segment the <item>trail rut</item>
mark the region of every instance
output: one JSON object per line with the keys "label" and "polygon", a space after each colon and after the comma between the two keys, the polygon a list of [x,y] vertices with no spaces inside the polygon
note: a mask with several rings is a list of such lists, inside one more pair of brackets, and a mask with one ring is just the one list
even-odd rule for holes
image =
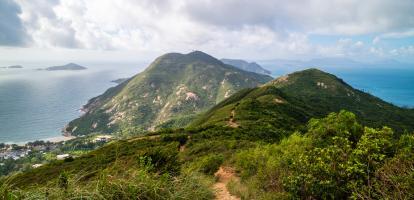
{"label": "trail rut", "polygon": [[236,178],[237,178],[233,169],[226,167],[220,167],[218,171],[215,174],[218,180],[213,186],[213,188],[215,192],[216,200],[239,200],[241,199],[233,195],[231,195],[226,186],[231,179]]}

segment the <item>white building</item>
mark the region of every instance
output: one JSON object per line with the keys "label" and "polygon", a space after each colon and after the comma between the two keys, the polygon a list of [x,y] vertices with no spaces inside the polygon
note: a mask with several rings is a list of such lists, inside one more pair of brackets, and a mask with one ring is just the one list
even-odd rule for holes
{"label": "white building", "polygon": [[31,166],[33,167],[31,168],[37,168],[43,166],[43,164],[35,164]]}
{"label": "white building", "polygon": [[65,160],[63,159],[67,158],[71,156],[68,154],[61,154],[56,156],[57,160]]}
{"label": "white building", "polygon": [[99,135],[101,136],[96,136],[93,141],[96,142],[107,142],[111,140],[112,138],[112,136],[108,135]]}

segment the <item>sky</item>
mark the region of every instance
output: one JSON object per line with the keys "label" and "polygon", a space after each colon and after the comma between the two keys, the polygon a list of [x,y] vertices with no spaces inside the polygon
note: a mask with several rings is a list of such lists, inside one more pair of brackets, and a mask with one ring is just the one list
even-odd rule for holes
{"label": "sky", "polygon": [[162,54],[170,52],[189,52],[193,50],[200,50],[221,58],[240,58],[248,60],[293,59],[305,60],[313,58],[334,57],[342,57],[368,61],[393,59],[414,64],[414,0],[246,0],[0,0],[0,61],[11,63],[38,61],[89,61],[112,62],[132,62],[153,59]]}

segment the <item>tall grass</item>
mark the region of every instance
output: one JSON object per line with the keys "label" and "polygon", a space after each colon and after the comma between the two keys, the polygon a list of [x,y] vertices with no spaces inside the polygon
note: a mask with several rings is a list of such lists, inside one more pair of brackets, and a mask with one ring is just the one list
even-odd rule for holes
{"label": "tall grass", "polygon": [[81,175],[68,178],[67,185],[63,185],[61,179],[53,180],[42,186],[31,186],[30,188],[18,189],[12,187],[12,183],[6,182],[1,185],[0,190],[0,198],[9,200],[18,199],[94,199],[102,200],[111,199],[134,199],[145,200],[184,199],[213,199],[213,194],[209,188],[212,183],[212,181],[204,176],[196,173],[189,174],[185,174],[175,177],[165,174],[160,175],[151,173],[145,170],[140,170],[132,171],[128,171],[129,176],[125,177],[115,177],[103,172],[96,180],[85,183],[79,180],[85,179]]}

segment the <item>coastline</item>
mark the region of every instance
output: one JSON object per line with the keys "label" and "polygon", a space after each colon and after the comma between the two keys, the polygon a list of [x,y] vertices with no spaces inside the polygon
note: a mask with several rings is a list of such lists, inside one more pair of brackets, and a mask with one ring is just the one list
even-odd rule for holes
{"label": "coastline", "polygon": [[42,141],[56,143],[63,142],[77,138],[75,137],[77,136],[73,136],[69,134],[70,135],[64,135],[53,137],[40,139],[36,140],[20,142],[4,142],[4,144],[12,145],[15,144],[21,146],[25,146],[27,143],[37,141]]}
{"label": "coastline", "polygon": [[42,140],[51,142],[55,143],[67,141],[73,139],[77,137],[70,135],[63,135],[61,136],[53,137],[44,139],[40,139]]}

